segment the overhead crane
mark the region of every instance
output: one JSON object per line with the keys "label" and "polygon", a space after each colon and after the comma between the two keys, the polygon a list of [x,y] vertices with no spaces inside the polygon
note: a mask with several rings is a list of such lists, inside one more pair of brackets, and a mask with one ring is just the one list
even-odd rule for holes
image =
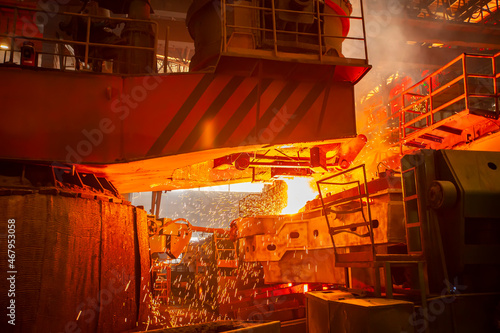
{"label": "overhead crane", "polygon": [[[280,157],[290,155],[300,169],[346,167],[353,157],[343,145],[356,138],[354,110],[354,85],[369,69],[364,45],[359,59],[341,57],[340,42],[335,53],[328,53],[323,37],[323,21],[337,20],[339,29],[333,37],[364,43],[362,31],[355,37],[347,36],[349,19],[362,23],[362,12],[350,17],[344,11],[348,2],[332,3],[338,10],[328,18],[320,11],[318,1],[296,9],[277,7],[274,1],[221,2],[218,8],[205,1],[195,1],[189,26],[196,43],[210,45],[211,38],[216,37],[215,53],[204,55],[200,47],[201,60],[191,73],[155,75],[155,24],[149,21],[150,7],[148,1],[98,1],[102,8],[129,14],[128,19],[107,17],[84,12],[60,13],[28,6],[1,5],[9,43],[8,60],[0,69],[3,81],[10,84],[4,89],[0,137],[6,143],[0,149],[3,182],[2,219],[15,221],[17,258],[14,266],[20,273],[16,281],[20,295],[37,286],[28,296],[16,298],[16,329],[72,331],[77,328],[83,332],[128,330],[148,325],[150,279],[148,247],[147,214],[121,198],[119,193],[193,187],[250,180],[256,175],[269,180],[273,166],[282,167]],[[36,15],[54,17],[63,22],[73,21],[78,29],[86,32],[82,41],[77,33],[57,39],[49,35],[49,29],[29,36],[21,23],[27,21],[33,29]],[[266,155],[267,166],[233,169],[233,160],[215,169],[212,161],[237,154]],[[101,26],[111,27],[117,24],[124,24],[120,39],[108,45],[91,33]],[[55,50],[57,44],[60,70],[35,66],[37,57],[54,59],[54,55],[40,50]],[[206,19],[214,22],[221,35],[205,34],[205,28],[199,24]],[[101,51],[109,49],[115,52],[104,55]]]}
{"label": "overhead crane", "polygon": [[[309,147],[318,146],[333,157],[341,143],[356,136],[354,113],[354,85],[370,67],[365,59],[351,59],[323,55],[325,46],[318,42],[318,37],[308,35],[307,54],[260,47],[251,48],[237,45],[237,38],[258,38],[259,26],[249,26],[246,33],[237,32],[227,22],[224,26],[225,40],[219,38],[215,53],[204,57],[218,63],[215,72],[195,71],[188,74],[156,75],[146,68],[151,62],[147,60],[143,70],[146,75],[85,75],[75,72],[63,72],[29,71],[18,68],[4,68],[4,78],[14,86],[22,85],[33,94],[21,108],[15,106],[25,92],[21,90],[13,91],[6,105],[7,109],[23,109],[7,115],[2,134],[6,140],[16,138],[16,146],[4,147],[3,157],[15,160],[29,159],[75,165],[77,170],[107,177],[122,193],[151,190],[166,190],[178,187],[194,187],[222,183],[224,179],[235,181],[252,179],[249,171],[229,176],[216,170],[204,171],[201,177],[189,177],[189,167],[232,154],[279,148],[300,142],[302,157],[309,157]],[[42,133],[46,140],[60,144],[48,145],[38,140]],[[199,21],[193,20],[192,34],[202,34],[194,27]],[[200,36],[197,43],[211,45]],[[257,17],[259,12],[269,13],[259,8],[252,13]],[[50,87],[43,84],[49,75],[51,82]],[[234,12],[249,10],[235,6]],[[260,43],[273,41],[266,36]],[[203,47],[195,57],[203,54]],[[135,178],[127,177],[134,172]]]}
{"label": "overhead crane", "polygon": [[[2,178],[1,217],[16,229],[16,258],[11,269],[32,273],[17,275],[16,286],[22,296],[15,298],[17,330],[125,331],[148,326],[150,288],[148,214],[120,197],[120,193],[194,187],[253,180],[268,180],[278,175],[298,176],[335,174],[341,176],[360,168],[355,161],[371,134],[357,135],[354,108],[354,86],[368,72],[362,8],[360,3],[352,13],[347,1],[332,1],[333,14],[323,13],[320,1],[223,1],[219,2],[195,1],[188,14],[188,26],[197,48],[190,73],[161,75],[155,73],[155,25],[149,21],[149,2],[135,0],[126,2],[98,1],[101,6],[117,13],[129,13],[130,20],[68,12],[67,17],[79,19],[87,30],[85,40],[53,39],[43,34],[28,36],[18,23],[38,12],[35,8],[2,5],[2,12],[9,20],[7,34],[0,35],[11,40],[10,62],[0,67],[3,80],[10,83],[2,102],[1,140],[10,144],[0,147]],[[401,170],[386,170],[385,179],[357,182],[358,193],[323,194],[321,186],[339,186],[330,176],[318,182],[320,198],[308,204],[304,212],[290,217],[251,217],[235,222],[240,249],[246,261],[267,261],[268,279],[273,282],[308,280],[316,281],[333,278],[349,287],[356,282],[373,286],[375,295],[393,296],[393,281],[392,266],[414,265],[418,276],[410,285],[418,285],[421,309],[425,309],[427,297],[440,292],[441,278],[450,279],[449,271],[464,277],[488,304],[496,302],[494,280],[499,270],[494,254],[498,246],[487,230],[496,236],[498,216],[487,203],[498,197],[498,187],[477,196],[478,184],[464,183],[468,172],[454,172],[458,162],[473,156],[467,165],[491,176],[491,184],[497,184],[497,154],[407,151],[411,148],[438,148],[447,141],[437,135],[451,119],[435,118],[437,95],[446,89],[430,90],[428,94],[406,91],[414,103],[398,111],[400,141],[396,145],[404,154]],[[33,67],[25,58],[34,59],[41,44],[73,45],[73,54],[58,54],[82,65],[80,72]],[[288,275],[279,270],[294,265],[290,252],[327,251],[331,269],[304,277],[291,269]],[[492,73],[472,73],[493,79],[493,92],[487,95],[469,94],[467,70],[452,82],[464,81],[465,92],[459,96],[467,102],[478,97],[495,100],[490,119],[498,120],[498,56],[492,56]],[[125,25],[124,41],[109,45],[93,39],[88,33],[94,24],[117,20]],[[370,204],[394,207],[393,213],[378,219],[371,216]],[[346,53],[339,41],[361,43],[360,56]],[[102,47],[119,49],[118,56],[100,58],[97,51]],[[490,280],[474,274],[473,267],[489,267]],[[477,109],[465,104],[466,119],[477,119]],[[338,30],[331,37],[325,32],[329,19],[333,19]],[[444,217],[455,208],[466,213],[452,216],[458,228]],[[454,237],[441,237],[444,228],[450,228]],[[453,258],[453,245],[459,245],[460,257]],[[483,198],[483,209],[469,208]],[[380,267],[385,269],[386,284],[381,283]],[[407,242],[394,253],[391,245]],[[362,268],[374,269],[374,276],[366,275]],[[359,35],[347,34],[351,24]],[[112,62],[112,73],[101,73]],[[402,172],[402,183],[392,172]],[[330,240],[332,247],[317,243]],[[385,230],[390,224],[398,229]],[[333,36],[337,43],[328,45]]]}

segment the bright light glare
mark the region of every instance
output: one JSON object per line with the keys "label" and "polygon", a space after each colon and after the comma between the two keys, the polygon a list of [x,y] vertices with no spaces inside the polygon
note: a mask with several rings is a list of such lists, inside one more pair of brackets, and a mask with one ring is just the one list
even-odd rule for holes
{"label": "bright light glare", "polygon": [[239,183],[235,184],[231,184],[230,187],[230,191],[233,192],[262,192],[264,185],[264,183]]}
{"label": "bright light glare", "polygon": [[262,192],[264,185],[263,183],[238,183],[236,184],[212,186],[208,187],[195,188],[183,190],[178,191],[211,191],[234,192]]}
{"label": "bright light glare", "polygon": [[9,46],[4,44],[1,44],[0,47],[2,49],[7,49],[5,50],[9,49]]}
{"label": "bright light glare", "polygon": [[288,202],[287,207],[283,210],[281,214],[292,214],[296,213],[309,201],[313,199],[317,196],[318,192],[312,189],[311,183],[311,179],[298,177],[291,179],[285,179],[286,184],[287,182],[288,188],[287,194],[288,196]]}

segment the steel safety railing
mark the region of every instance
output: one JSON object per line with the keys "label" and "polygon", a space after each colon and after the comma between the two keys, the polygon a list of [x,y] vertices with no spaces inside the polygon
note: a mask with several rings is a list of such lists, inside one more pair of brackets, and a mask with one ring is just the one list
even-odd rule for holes
{"label": "steel safety railing", "polygon": [[168,25],[165,30],[165,36],[163,54],[156,54],[156,67],[158,73],[178,73],[189,72],[190,61],[189,52],[189,48],[185,55],[183,51],[179,53],[176,58],[175,54],[170,54],[170,28]]}
{"label": "steel safety railing", "polygon": [[[383,135],[392,136],[391,146],[399,145],[402,153],[404,145],[415,148],[425,147],[414,140],[417,138],[423,138],[430,141],[441,142],[441,137],[426,132],[439,127],[443,128],[444,124],[470,114],[496,120],[500,117],[499,97],[500,67],[500,53],[493,55],[463,54],[436,71],[389,100],[388,105],[380,105],[372,109],[370,115],[373,119],[370,127],[371,133],[376,132],[378,128]],[[447,131],[459,133],[463,128],[455,129],[446,127]]]}
{"label": "steel safety railing", "polygon": [[[370,243],[370,249],[366,254],[364,258],[370,261],[375,260],[376,253],[373,230],[377,222],[372,218],[370,203],[370,194],[368,190],[368,185],[365,165],[363,164],[340,172],[316,182],[323,209],[323,213],[329,232],[337,264],[343,261],[342,257],[348,258],[347,261],[351,260],[350,258],[351,254],[340,254],[334,239],[335,235],[342,233],[347,233],[355,235],[358,237],[369,237]],[[358,223],[352,224],[345,224],[345,222],[338,226],[333,226],[333,221],[331,221],[330,213],[339,214],[353,214],[359,212],[363,220]],[[329,191],[328,187],[333,187],[337,189],[347,187],[354,190],[347,195],[336,200],[326,200],[325,189]],[[342,177],[347,174],[351,176],[360,171],[363,174],[361,180],[346,181],[342,181]],[[368,231],[364,234],[359,234],[351,230],[359,227],[365,227]],[[353,204],[354,208],[342,209],[340,207],[347,204]],[[359,255],[360,253],[354,254]]]}
{"label": "steel safety railing", "polygon": [[475,23],[482,22],[487,19],[491,19],[492,23],[499,21],[493,16],[499,6],[499,0],[475,1],[461,1],[440,2],[442,1],[419,1],[418,4],[407,6],[407,15],[422,18],[437,20]]}
{"label": "steel safety railing", "polygon": [[499,115],[497,77],[495,65],[495,56],[463,54],[409,89],[402,94],[404,106],[400,112],[400,135],[403,142],[414,138],[420,135],[423,129],[435,126],[444,121],[449,121],[451,117],[459,117],[470,114],[479,115],[488,118],[498,119]]}
{"label": "steel safety railing", "polygon": [[[0,62],[15,64],[20,64],[21,49],[20,42],[31,42],[35,44],[37,60],[40,56],[47,56],[62,57],[60,69],[66,69],[67,58],[72,58],[75,65],[82,57],[84,67],[88,68],[92,60],[109,61],[109,58],[90,55],[92,49],[112,49],[118,52],[136,51],[151,53],[151,63],[155,66],[157,61],[156,54],[158,25],[155,21],[100,16],[65,12],[59,13],[24,7],[4,5],[0,5],[0,41],[3,41],[1,50],[4,54],[0,58]],[[127,45],[123,43],[118,44],[92,41],[91,27],[94,22],[108,22],[116,25],[123,24],[134,27],[143,26],[148,26],[153,37],[153,47]],[[45,17],[49,20],[54,18],[79,19],[85,22],[85,37],[78,40],[59,38],[54,34],[45,38],[35,23],[38,17]],[[69,46],[74,47],[84,47],[84,55],[70,54],[64,54],[61,48]],[[41,51],[39,45],[59,45],[59,53]],[[36,67],[43,67],[39,62]],[[145,74],[149,69],[144,69]],[[123,60],[123,64],[128,63]],[[49,66],[45,67],[54,68]]]}
{"label": "steel safety railing", "polygon": [[157,53],[156,57],[157,65],[157,73],[180,73],[189,72],[189,67],[190,61],[185,59],[170,57],[166,57]]}
{"label": "steel safety railing", "polygon": [[[222,49],[224,53],[231,49],[230,42],[232,34],[236,32],[247,32],[273,44],[262,45],[258,48],[267,50],[272,49],[274,56],[284,58],[291,57],[285,53],[299,54],[303,52],[306,44],[309,44],[308,50],[317,54],[317,59],[322,63],[326,50],[324,40],[325,38],[338,39],[344,41],[358,41],[364,43],[361,52],[365,64],[368,63],[368,54],[366,42],[365,26],[363,16],[363,0],[356,0],[360,12],[360,16],[355,16],[325,13],[320,10],[324,4],[320,4],[320,0],[313,0],[313,11],[302,11],[279,8],[275,0],[267,1],[263,0],[235,1],[222,0],[221,12],[222,16]],[[358,21],[362,24],[359,33],[362,35],[357,37],[351,33],[346,36],[340,35],[330,35],[324,33],[323,24],[326,17],[348,20],[349,22]],[[314,19],[309,25],[310,31],[288,30],[280,29],[278,22],[278,18],[279,14],[292,14],[302,18],[306,17]],[[234,24],[230,23],[231,19],[230,14],[234,14],[238,9],[245,10],[255,18],[255,24],[246,25]],[[295,45],[298,51],[283,52],[279,49],[284,49],[283,40],[279,37],[287,35],[295,37]],[[264,18],[270,16],[272,23],[270,27],[263,24]],[[310,38],[307,42],[299,43],[300,38]],[[273,35],[270,41],[266,34]]]}

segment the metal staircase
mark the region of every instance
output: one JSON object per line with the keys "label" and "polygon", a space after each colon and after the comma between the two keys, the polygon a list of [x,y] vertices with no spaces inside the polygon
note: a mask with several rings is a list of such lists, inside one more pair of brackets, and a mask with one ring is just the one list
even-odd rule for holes
{"label": "metal staircase", "polygon": [[[370,194],[368,189],[365,165],[361,165],[345,170],[334,175],[323,179],[317,182],[318,189],[322,203],[324,216],[329,229],[335,257],[335,267],[345,267],[346,286],[350,288],[349,277],[349,269],[354,267],[359,268],[372,268],[375,276],[374,292],[376,297],[381,297],[381,280],[380,269],[385,269],[385,293],[387,298],[393,298],[393,284],[391,272],[393,267],[416,267],[418,271],[418,288],[423,308],[427,303],[427,288],[425,278],[425,264],[421,251],[410,251],[406,254],[394,254],[377,252],[373,230],[378,227],[378,220],[374,219],[370,207]],[[370,239],[362,251],[352,252],[352,246],[341,248],[336,245],[335,237],[343,233],[347,233],[357,237]],[[362,216],[361,222],[333,226],[332,217],[341,214],[357,214]],[[329,195],[325,195],[321,188],[330,188],[343,186],[343,195],[334,200],[328,199]],[[362,173],[358,180],[348,175],[358,175]],[[363,233],[355,232],[358,228],[367,230]],[[409,228],[415,226],[411,223],[407,228],[407,236]],[[411,201],[411,196],[404,198]],[[342,176],[348,180],[342,181]]]}

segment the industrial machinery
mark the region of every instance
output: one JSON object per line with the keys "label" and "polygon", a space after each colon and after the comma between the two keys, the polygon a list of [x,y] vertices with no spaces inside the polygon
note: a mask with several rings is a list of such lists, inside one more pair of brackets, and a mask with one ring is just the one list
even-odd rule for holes
{"label": "industrial machinery", "polygon": [[[208,228],[192,227],[199,231],[208,232],[209,236],[189,243],[183,250],[181,256],[176,260],[154,260],[153,265],[155,285],[154,292],[154,297],[160,301],[173,306],[185,305],[192,309],[196,308],[208,310],[211,315],[232,319],[258,321],[270,321],[277,320],[281,322],[282,331],[291,332],[305,329],[305,294],[312,290],[326,290],[334,288],[333,284],[307,283],[270,283],[265,280],[266,273],[260,264],[237,259],[237,244],[232,241],[229,236],[232,230],[216,230]],[[170,320],[175,322],[177,317]]]}
{"label": "industrial machinery", "polygon": [[[151,257],[156,271],[166,271],[165,281],[157,291],[165,289],[163,284],[168,284],[168,291],[181,288],[185,290],[179,293],[177,303],[185,303],[186,299],[193,301],[200,306],[207,305],[216,310],[221,303],[230,303],[230,284],[234,287],[237,264],[235,244],[229,239],[229,230],[224,229],[193,226],[186,220],[181,218],[176,220],[164,219],[157,220],[154,216],[149,216],[149,240]],[[190,242],[192,232],[196,232],[211,235],[195,242]],[[172,295],[164,295],[159,291],[156,296],[163,297],[167,304]],[[179,259],[174,262],[168,263],[172,259]],[[175,274],[178,270],[182,274]]]}
{"label": "industrial machinery", "polygon": [[[430,294],[448,294],[450,298],[457,294],[456,302],[446,302],[444,315],[451,318],[452,328],[458,331],[478,330],[488,332],[499,328],[494,318],[498,315],[499,290],[498,285],[500,266],[498,255],[500,249],[499,236],[499,215],[495,207],[500,194],[499,177],[496,167],[500,157],[498,152],[447,150],[434,151],[422,150],[402,158],[402,165],[408,252],[425,258],[427,269],[427,281]],[[437,330],[451,330],[442,323],[431,322],[430,326]],[[469,316],[472,312],[477,320],[472,321],[459,319]],[[475,301],[467,302],[459,293],[467,294]]]}
{"label": "industrial machinery", "polygon": [[[293,305],[281,296],[280,311],[283,322],[305,318],[305,313],[299,311],[305,305],[305,299],[300,297],[302,284],[307,283],[310,291],[323,286],[361,290],[368,295],[404,298],[415,303],[418,310],[404,311],[413,329],[429,329],[440,332],[467,331],[479,326],[483,332],[494,331],[495,308],[499,301],[498,280],[500,272],[497,213],[494,208],[500,194],[499,177],[496,173],[499,153],[455,150],[421,150],[402,159],[402,177],[389,170],[382,172],[379,179],[368,181],[364,179],[339,182],[339,178],[363,168],[357,167],[318,181],[320,197],[308,203],[301,212],[291,215],[269,215],[245,217],[232,221],[231,236],[237,243],[239,263],[257,263],[262,265],[262,278],[268,286],[254,284],[252,291],[261,298],[268,299],[289,293],[297,304]],[[219,303],[225,314],[243,319],[253,313],[251,308],[246,309],[254,300],[242,291],[238,294],[244,299],[233,298],[227,303]],[[388,305],[397,307],[401,304],[382,301],[372,309],[367,309],[367,315]],[[423,321],[428,313],[435,314],[437,305],[441,307],[439,320]],[[475,312],[474,320],[469,320],[465,313]],[[361,299],[359,305],[364,304],[363,298],[349,294],[351,298]],[[236,287],[244,279],[236,275]],[[332,306],[346,307],[358,305],[338,305],[336,300]],[[342,191],[335,191],[334,187],[342,187]],[[334,325],[348,325],[344,321]]]}
{"label": "industrial machinery", "polygon": [[[361,167],[351,169],[318,181],[320,198],[309,202],[301,212],[293,215],[261,216],[242,218],[233,222],[241,260],[251,262],[260,262],[263,266],[267,283],[292,282],[315,282],[332,283],[378,296],[382,293],[389,298],[404,297],[418,305],[417,310],[408,316],[413,329],[441,332],[466,332],[477,329],[483,332],[494,332],[497,325],[494,320],[500,299],[498,285],[500,266],[498,259],[500,240],[498,214],[495,208],[500,195],[499,175],[497,171],[499,153],[455,150],[420,150],[402,157],[401,178],[386,170],[382,178],[370,181],[354,178],[341,182],[336,179]],[[343,187],[340,192],[324,196],[321,187]],[[331,317],[340,326],[348,324],[335,317]],[[473,320],[467,313],[474,313]],[[433,320],[426,318],[431,313]]]}
{"label": "industrial machinery", "polygon": [[188,221],[184,219],[178,219],[174,220],[166,219],[157,220],[152,217],[148,220],[150,239],[149,237],[150,251],[153,258],[160,256],[162,254],[171,259],[177,259],[179,256],[190,241],[192,233],[192,227]]}
{"label": "industrial machinery", "polygon": [[[302,170],[291,170],[297,174],[309,173],[308,167],[324,172],[342,162],[345,168],[362,147],[363,139],[348,143],[356,137],[354,110],[354,86],[370,68],[366,59],[366,52],[360,52],[351,58],[326,55],[323,22],[326,14],[319,11],[319,3],[312,1],[315,11],[290,9],[287,5],[274,6],[269,3],[219,1],[215,7],[203,1],[195,1],[187,21],[197,49],[191,64],[216,62],[216,72],[209,72],[210,66],[195,68],[188,74],[156,75],[149,57],[144,56],[130,68],[113,74],[130,73],[135,75],[91,75],[59,68],[65,72],[29,71],[10,66],[2,67],[3,77],[14,86],[22,85],[35,94],[20,111],[9,115],[2,128],[2,139],[8,140],[9,133],[31,132],[17,143],[23,147],[3,148],[2,157],[9,159],[28,159],[74,165],[80,170],[107,177],[122,193],[204,186],[227,182],[242,182],[254,180],[269,180],[292,166]],[[275,25],[262,27],[260,20],[246,26],[246,15],[240,11],[251,11],[255,16],[278,17],[295,14],[315,19],[314,33],[288,30]],[[82,42],[66,39],[58,40],[59,44],[84,47],[87,54],[92,46],[123,52],[126,60],[129,53],[149,51],[149,47],[137,45],[131,36],[127,45]],[[258,36],[271,34],[277,42],[275,48],[262,43],[254,48],[233,41],[243,34],[235,26]],[[40,116],[48,112],[55,113],[54,119],[44,125],[51,141],[67,143],[53,146],[49,152],[37,138],[41,135],[38,125],[45,121]],[[282,49],[279,40],[284,34],[312,39],[305,49],[300,41],[291,49]],[[28,17],[37,10],[5,6],[4,12],[13,17]],[[31,38],[21,29],[11,29],[8,36],[14,42]],[[223,33],[217,34],[199,28],[204,19],[219,20],[212,26]],[[344,41],[364,44],[363,31],[354,31]],[[65,13],[60,18],[84,17],[89,25],[103,17]],[[65,91],[47,105],[34,102],[50,95],[52,91]],[[23,97],[14,91],[4,103],[12,103],[6,108],[17,108],[16,101]],[[112,22],[128,25],[144,23],[136,21],[111,17]],[[203,52],[212,45],[211,36],[217,36],[216,54]],[[362,12],[355,16],[341,18],[343,22],[350,20],[362,23]],[[40,89],[48,74],[51,78],[51,90]],[[52,46],[53,40],[48,36],[36,39]],[[241,155],[237,170],[227,168]],[[15,64],[17,52],[9,52],[10,61]],[[76,56],[63,54],[64,61],[73,61]],[[68,91],[67,79],[76,84]],[[71,114],[66,112],[66,105],[73,105]],[[135,74],[139,63],[143,74]],[[343,153],[352,150],[353,154],[344,158]],[[130,10],[140,11],[133,4],[132,0]],[[24,119],[34,119],[30,126]],[[133,172],[135,177],[122,176]],[[328,160],[320,165],[321,158]],[[183,153],[184,159],[176,158]]]}
{"label": "industrial machinery", "polygon": [[[360,306],[368,319],[386,305],[400,307],[397,324],[387,329],[444,332],[495,331],[495,310],[499,301],[499,215],[494,204],[500,199],[499,154],[499,54],[463,54],[440,69],[366,111],[370,121],[356,129],[354,87],[368,72],[364,8],[361,0],[194,0],[184,19],[195,46],[189,73],[169,73],[168,32],[163,57],[157,57],[159,27],[151,18],[152,6],[149,0],[98,0],[89,8],[73,3],[0,2],[0,73],[3,80],[0,139],[0,224],[2,236],[0,269],[10,275],[0,283],[0,307],[7,312],[14,332],[37,331],[124,332],[150,329],[156,296],[167,302],[175,289],[163,285],[161,275],[180,282],[179,288],[231,316],[246,319],[309,318],[288,327],[289,331],[326,328],[304,305],[323,307],[303,294],[312,289],[344,288],[358,301],[330,297],[327,303],[337,310]],[[211,230],[212,238],[204,243],[189,243],[193,231],[210,230],[149,215],[120,196],[132,192],[168,190],[253,181],[269,181],[282,177],[310,177],[315,179],[319,195],[296,214],[244,214],[226,230]],[[470,21],[495,21],[499,1],[470,1],[442,4],[410,1],[404,6],[409,15],[391,19],[409,21],[404,31],[415,26],[415,16]],[[186,247],[195,263],[166,270],[151,265],[150,259],[179,258]],[[347,326],[346,316],[332,316],[328,329]],[[219,292],[221,284],[231,291],[241,281],[247,288],[238,295]],[[248,275],[238,281],[233,275],[239,267]],[[450,23],[447,31],[467,30]],[[159,61],[168,75],[156,73]],[[193,279],[181,279],[183,273],[192,273]]]}
{"label": "industrial machinery", "polygon": [[[241,256],[246,261],[259,261],[264,265],[266,281],[270,283],[307,282],[345,284],[346,278],[344,269],[336,266],[336,253],[343,251],[358,252],[366,247],[377,246],[387,252],[405,242],[403,206],[400,179],[391,175],[369,182],[359,182],[359,187],[331,195],[310,201],[299,214],[276,216],[261,216],[244,218],[234,221]],[[363,281],[365,285],[374,285],[358,277],[353,277],[352,281],[358,287]],[[343,187],[351,183],[337,183],[336,186]],[[332,238],[336,239],[332,245]]]}

